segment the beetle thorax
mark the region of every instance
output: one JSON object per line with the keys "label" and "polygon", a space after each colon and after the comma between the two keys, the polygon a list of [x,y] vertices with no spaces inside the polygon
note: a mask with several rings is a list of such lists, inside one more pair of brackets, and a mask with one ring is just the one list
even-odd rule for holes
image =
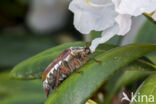
{"label": "beetle thorax", "polygon": [[84,54],[85,52],[84,47],[72,47],[70,48],[71,50],[71,54],[74,56],[76,56],[80,54]]}

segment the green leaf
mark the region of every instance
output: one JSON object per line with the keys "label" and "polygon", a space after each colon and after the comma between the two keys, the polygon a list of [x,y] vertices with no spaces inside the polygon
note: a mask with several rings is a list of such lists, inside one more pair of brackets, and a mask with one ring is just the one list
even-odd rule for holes
{"label": "green leaf", "polygon": [[[153,73],[152,71],[145,71],[143,68],[142,71],[140,66],[140,69],[139,66],[137,67],[134,66],[134,68],[132,65],[130,69],[129,67],[125,69],[128,71],[126,71],[121,75],[122,76],[118,78],[117,82],[112,83],[111,86],[106,86],[109,87],[109,91],[108,94],[105,99],[105,104],[109,104],[111,100],[115,95],[119,89],[125,86],[135,82],[143,78],[144,78]],[[110,79],[109,82],[111,81]],[[138,67],[139,69],[138,71]]]}
{"label": "green leaf", "polygon": [[122,69],[123,70],[119,72],[112,76],[107,82],[107,84],[105,88],[107,95],[105,97],[105,102],[103,103],[108,104],[111,102],[111,101],[113,97],[118,91],[119,90],[123,87],[134,83],[139,80],[144,78],[151,74],[155,71],[156,71],[156,68],[152,66],[154,65],[147,59],[149,58],[144,57],[140,58],[135,61],[134,61],[127,66],[126,66]]}
{"label": "green leaf", "polygon": [[[132,104],[155,104],[155,100],[154,98],[154,102],[150,102],[149,103],[149,98],[151,98],[153,98],[149,96],[151,95],[155,97],[156,95],[156,85],[155,87],[156,83],[156,75],[154,72],[154,74],[150,76],[147,80],[145,80],[142,84],[137,90],[135,94],[136,98],[136,100],[139,96],[146,95],[148,97],[147,100],[148,100],[147,103],[145,98],[142,100],[144,101],[140,100],[141,101],[143,102],[132,102],[130,103]],[[151,101],[152,101],[152,99],[150,100]]]}
{"label": "green leaf", "polygon": [[8,72],[4,72],[0,73],[0,104],[43,104],[45,102],[46,98],[46,97],[43,91],[42,85],[42,81],[40,80],[32,80],[34,81],[30,80],[26,81],[16,80],[10,80],[8,76],[9,76]]}
{"label": "green leaf", "polygon": [[55,93],[54,93],[50,96],[49,97],[46,103],[47,104],[82,104],[86,102],[88,98],[92,97],[91,96],[108,78],[111,75],[115,72],[131,62],[144,55],[153,51],[156,51],[156,45],[148,44],[132,44],[134,45],[129,45],[112,49],[106,52],[101,54],[96,57],[95,58],[102,61],[102,63],[100,64],[93,61],[91,61],[89,62],[79,69],[83,71],[83,74],[80,74],[74,73],[65,80],[58,88]]}
{"label": "green leaf", "polygon": [[[140,29],[137,35],[136,34],[136,38],[134,42],[137,43],[151,43],[155,44],[156,42],[156,24],[152,21],[148,19],[146,21]],[[153,62],[156,64],[156,53],[155,53],[148,55],[148,59],[149,57],[152,61]]]}
{"label": "green leaf", "polygon": [[152,62],[156,64],[156,54],[154,55],[149,55],[148,57]]}
{"label": "green leaf", "polygon": [[138,33],[134,42],[137,43],[156,43],[156,34],[155,36],[156,32],[156,23],[155,25],[153,21],[152,23],[152,21],[148,19],[143,25],[140,29]]}
{"label": "green leaf", "polygon": [[84,43],[80,42],[76,42],[74,43],[68,43],[58,46],[54,48],[49,49],[38,54],[37,55],[30,58],[22,62],[13,68],[13,69],[10,75],[12,77],[10,78],[21,79],[32,79],[41,78],[41,75],[42,73],[48,65],[48,64],[52,62],[53,59],[57,56],[64,50],[72,46],[84,46]]}
{"label": "green leaf", "polygon": [[[1,103],[1,101],[5,101],[4,100],[6,101],[10,99],[15,98],[14,96],[20,96],[18,95],[24,96],[28,96],[26,95],[30,94],[29,97],[32,93],[34,96],[34,94],[38,95],[39,98],[39,95],[41,99],[41,96],[44,100],[44,102],[46,98],[45,95],[44,90],[43,92],[42,81],[40,80],[28,80],[24,81],[20,80],[15,80],[9,79],[9,72],[4,72],[0,73],[0,103],[0,104],[4,104],[6,103]],[[17,101],[21,99],[17,98],[16,98]],[[23,97],[22,99],[24,99]],[[10,104],[12,104],[11,102]],[[32,98],[33,100],[33,97]]]}
{"label": "green leaf", "polygon": [[[156,69],[148,58],[144,57],[142,57],[134,61],[128,65],[123,68],[122,69],[120,72],[115,73],[115,75],[113,75],[107,82],[107,86],[106,84],[105,91],[106,89],[107,93],[110,93],[114,91],[111,89],[117,90],[121,88],[121,86],[124,86],[132,83],[138,79],[143,77],[145,74],[145,76],[151,74],[149,73],[153,73],[153,71],[156,71]],[[128,73],[131,73],[129,76]],[[126,82],[128,83],[123,83]]]}
{"label": "green leaf", "polygon": [[43,94],[36,94],[32,93],[29,93],[25,94],[16,94],[13,96],[11,96],[7,98],[0,101],[0,104],[44,104],[45,100],[45,97],[43,97]]}
{"label": "green leaf", "polygon": [[[57,56],[64,50],[72,46],[84,46],[85,43],[81,42],[75,42],[73,43],[68,43],[58,46],[54,48],[49,49],[40,53],[37,55],[30,58],[26,60],[14,67],[10,75],[12,78],[17,79],[32,79],[41,78],[41,75],[45,69],[48,65],[48,64],[52,62],[56,57]],[[105,52],[102,49],[108,50],[117,46],[110,45],[104,44],[106,45],[100,45],[98,49],[99,49],[99,51],[97,51],[94,55],[94,56],[98,54],[99,54],[99,53],[101,49],[102,51],[101,53]]]}

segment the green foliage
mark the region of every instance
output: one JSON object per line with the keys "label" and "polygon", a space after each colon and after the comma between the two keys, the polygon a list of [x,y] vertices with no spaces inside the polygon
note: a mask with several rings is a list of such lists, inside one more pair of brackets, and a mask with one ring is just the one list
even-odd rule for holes
{"label": "green foliage", "polygon": [[0,104],[43,104],[45,102],[46,98],[43,91],[42,86],[42,82],[41,80],[25,81],[13,80],[9,79],[9,75],[8,73],[10,72],[4,72],[0,74]]}
{"label": "green foliage", "polygon": [[[98,47],[96,51],[92,56],[96,58],[97,60],[101,60],[103,62],[101,63],[97,63],[92,60],[80,68],[83,72],[82,74],[74,73],[70,76],[57,88],[56,92],[51,94],[46,103],[47,104],[72,104],[83,104],[87,99],[91,97],[96,90],[113,75],[117,71],[127,65],[130,64],[127,68],[128,69],[132,71],[128,72],[125,72],[115,85],[117,87],[111,92],[110,93],[110,97],[114,95],[111,95],[116,93],[116,92],[121,86],[129,84],[137,80],[141,79],[150,74],[152,73],[148,71],[147,70],[142,73],[140,73],[140,69],[145,70],[143,69],[153,70],[153,66],[147,65],[144,63],[150,63],[146,60],[142,61],[137,61],[133,63],[130,63],[142,56],[153,51],[156,51],[156,45],[150,44],[137,44],[129,45],[121,47],[113,48],[117,46],[115,46],[104,44],[103,44]],[[86,44],[82,42],[75,42],[73,43],[68,43],[49,49],[38,54],[26,60],[14,67],[14,68],[10,74],[12,78],[17,79],[33,79],[40,78],[42,73],[44,70],[52,60],[56,58],[62,51],[72,46],[83,46]],[[136,71],[131,70],[132,69],[136,69]],[[13,98],[10,100],[14,102]],[[130,81],[129,82],[130,79],[134,79]],[[129,76],[126,75],[128,74]],[[134,75],[135,77],[132,76]],[[112,98],[107,98],[110,99]]]}
{"label": "green foliage", "polygon": [[11,77],[13,78],[20,79],[30,79],[41,78],[41,75],[44,70],[53,59],[60,54],[63,50],[68,48],[72,46],[81,46],[85,44],[80,42],[76,42],[74,43],[69,43],[62,45],[59,46],[54,48],[49,49],[40,53],[35,56],[32,57],[26,60],[14,67],[11,73]]}
{"label": "green foliage", "polygon": [[[123,37],[117,35],[115,36],[104,44],[101,45],[97,48],[95,53],[91,54],[91,56],[97,59],[102,61],[102,63],[98,63],[92,60],[87,63],[78,69],[79,70],[83,71],[83,73],[77,73],[73,72],[67,79],[60,84],[56,91],[52,91],[50,95],[47,99],[43,90],[42,84],[41,75],[47,66],[64,50],[70,47],[75,46],[83,46],[86,44],[83,42],[75,42],[67,43],[54,47],[58,42],[60,40],[56,39],[61,35],[56,36],[57,31],[52,31],[53,36],[38,36],[30,32],[32,30],[27,28],[26,24],[25,17],[29,11],[29,4],[30,0],[7,0],[3,1],[0,1],[0,19],[0,26],[1,30],[0,43],[0,71],[1,69],[0,78],[0,104],[41,104],[45,103],[48,104],[84,104],[87,100],[91,98],[90,103],[93,104],[96,99],[94,98],[100,91],[104,96],[104,104],[111,104],[114,97],[118,98],[121,93],[120,92],[123,87],[127,89],[131,92],[136,92],[136,96],[139,92],[140,95],[147,95],[147,96],[151,94],[156,96],[155,86],[156,74],[155,75],[156,67],[156,53],[151,54],[146,57],[141,57],[149,53],[156,51],[156,45],[154,45],[156,42],[156,26],[154,22],[147,20],[140,29],[135,39],[134,43],[153,43],[151,44],[136,44],[128,45],[120,47],[118,46],[121,42]],[[69,24],[60,30],[58,30],[58,34],[66,33],[73,34],[72,37],[82,36],[80,34],[72,30]],[[89,38],[92,40],[98,37],[100,37],[102,32],[92,31]],[[132,104],[146,104],[146,102],[137,103],[133,102]],[[5,70],[14,67],[11,72]],[[131,86],[135,89],[130,89]],[[13,79],[9,79],[10,76]],[[23,79],[21,80],[15,80],[17,79]],[[79,38],[74,39],[78,40]]]}
{"label": "green foliage", "polygon": [[145,68],[138,66],[140,65],[136,66],[133,66],[133,65],[129,67],[127,67],[123,70],[125,70],[122,74],[118,75],[115,77],[114,77],[110,80],[109,81],[106,87],[108,95],[105,97],[105,102],[103,103],[108,104],[109,104],[114,96],[116,95],[117,91],[121,89],[123,87],[127,85],[129,85],[135,82],[136,82],[141,79],[145,78],[147,76],[152,74],[154,72],[150,71],[146,71],[145,69],[151,70],[147,68],[143,69]]}
{"label": "green foliage", "polygon": [[[138,43],[151,43],[156,44],[156,24],[155,26],[156,23],[155,23],[152,21],[148,19],[149,20],[146,20],[142,27],[140,29],[136,36],[135,41],[133,42]],[[152,53],[154,54],[151,54],[147,57],[150,58],[150,60],[156,64],[156,53]]]}
{"label": "green foliage", "polygon": [[[138,91],[137,89],[135,96],[136,94],[136,98],[138,98],[138,94],[139,92],[140,95],[139,96],[142,95],[146,95],[146,96],[151,98],[150,95],[154,96],[155,98],[156,94],[156,85],[155,87],[156,83],[156,80],[155,82],[156,78],[156,74],[154,72],[154,74],[150,76],[147,80],[145,80],[142,84],[138,89]],[[140,101],[142,102],[133,102],[130,104],[155,104],[155,100],[154,98],[154,102],[150,102],[146,101],[145,97],[143,100],[143,103],[141,99]]]}
{"label": "green foliage", "polygon": [[96,57],[96,59],[103,61],[101,64],[91,61],[89,62],[79,69],[83,71],[83,74],[80,74],[74,73],[66,80],[60,85],[56,92],[49,97],[47,102],[45,103],[48,104],[68,104],[72,102],[74,104],[82,104],[99,88],[102,83],[108,79],[108,77],[121,68],[139,57],[143,55],[156,50],[156,46],[155,45],[145,44],[137,44],[133,45],[130,45],[118,48],[116,48],[101,54]]}
{"label": "green foliage", "polygon": [[134,42],[137,43],[156,43],[156,27],[155,23],[149,20],[147,20],[140,29],[138,33],[137,34],[136,38]]}
{"label": "green foliage", "polygon": [[[68,43],[58,46],[54,48],[49,49],[40,53],[35,56],[32,57],[24,61],[18,65],[14,67],[11,73],[11,77],[17,79],[32,79],[41,78],[41,76],[42,72],[43,72],[50,62],[53,62],[51,61],[57,57],[55,56],[57,56],[64,50],[70,47],[75,46],[83,46],[86,44],[82,42],[75,42],[73,43]],[[105,45],[100,45],[98,49],[101,50],[104,48],[106,50],[108,50],[116,46],[111,45],[107,45],[107,44]],[[93,55],[97,55],[99,52],[98,50],[98,52]],[[102,53],[104,51],[103,49]]]}
{"label": "green foliage", "polygon": [[8,97],[7,99],[0,101],[1,104],[43,104],[45,102],[45,98],[43,98],[43,94],[38,94],[30,93],[24,94],[26,93],[22,94],[17,94],[14,96]]}

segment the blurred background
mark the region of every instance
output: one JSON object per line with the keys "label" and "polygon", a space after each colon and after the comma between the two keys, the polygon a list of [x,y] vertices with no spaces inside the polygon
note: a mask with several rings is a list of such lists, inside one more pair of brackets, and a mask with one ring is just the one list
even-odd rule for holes
{"label": "blurred background", "polygon": [[9,79],[9,73],[12,68],[20,62],[30,57],[35,55],[40,52],[47,49],[66,42],[83,40],[83,36],[77,31],[75,29],[72,22],[73,16],[68,10],[68,1],[58,0],[1,0],[0,3],[0,104],[43,104],[46,99],[45,93],[43,91],[42,84],[42,80],[25,81],[15,80]]}
{"label": "blurred background", "polygon": [[[101,32],[97,32],[93,31],[90,35],[82,35],[74,28],[73,23],[73,15],[68,9],[68,5],[71,0],[1,0],[0,3],[0,104],[42,104],[45,102],[46,98],[42,88],[42,81],[40,80],[25,81],[15,80],[9,79],[9,73],[12,68],[20,62],[42,51],[55,46],[66,42],[77,41],[91,40],[100,35]],[[133,22],[132,29],[125,37],[116,36],[107,43],[115,45],[123,45],[131,43],[156,43],[156,25],[152,22],[148,20],[143,16],[133,18]],[[152,34],[147,37],[146,31],[150,32]],[[141,28],[143,31],[146,27],[147,30],[141,33]]]}

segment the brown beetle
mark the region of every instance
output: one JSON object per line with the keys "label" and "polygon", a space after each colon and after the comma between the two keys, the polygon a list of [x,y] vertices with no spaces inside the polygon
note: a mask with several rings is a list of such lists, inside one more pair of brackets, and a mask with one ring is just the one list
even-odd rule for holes
{"label": "brown beetle", "polygon": [[45,70],[42,75],[43,82],[43,86],[47,96],[48,96],[51,89],[53,90],[64,80],[74,71],[84,64],[89,61],[90,57],[88,55],[91,53],[89,48],[85,47],[72,47],[68,49],[63,52],[48,66]]}

